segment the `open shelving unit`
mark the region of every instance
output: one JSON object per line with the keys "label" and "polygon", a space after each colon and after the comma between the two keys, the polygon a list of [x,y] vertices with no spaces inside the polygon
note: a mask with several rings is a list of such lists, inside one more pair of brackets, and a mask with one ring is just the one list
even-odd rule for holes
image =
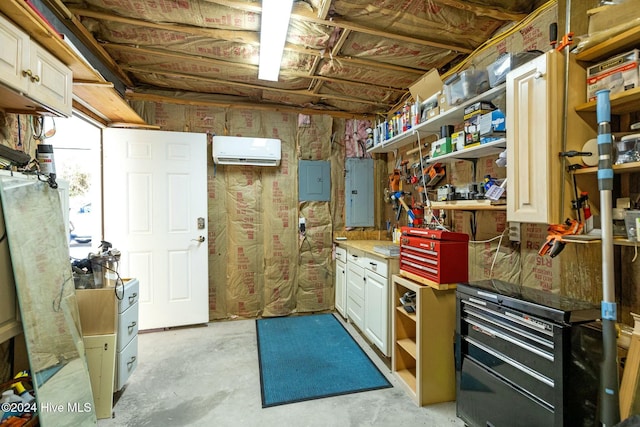
{"label": "open shelving unit", "polygon": [[[433,134],[439,134],[441,126],[457,123],[462,121],[464,116],[464,109],[475,102],[491,100],[500,95],[506,93],[506,84],[501,84],[469,100],[419,124],[409,130],[391,138],[367,150],[368,153],[386,153],[391,152],[412,142],[416,142],[421,138]],[[484,154],[480,155],[476,152],[476,157],[490,154]],[[435,159],[439,159],[445,156],[442,156]]]}
{"label": "open shelving unit", "polygon": [[[438,289],[399,275],[392,275],[394,295],[392,369],[408,393],[418,406],[455,400],[455,374],[453,346],[455,333],[455,286],[444,289]],[[399,299],[408,291],[416,292],[415,313],[406,312]]]}

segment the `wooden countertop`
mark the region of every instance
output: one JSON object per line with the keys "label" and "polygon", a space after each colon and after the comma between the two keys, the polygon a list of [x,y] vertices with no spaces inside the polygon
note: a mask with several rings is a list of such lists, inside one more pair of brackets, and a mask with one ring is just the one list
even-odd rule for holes
{"label": "wooden countertop", "polygon": [[394,245],[393,241],[387,240],[335,240],[334,243],[339,246],[349,248],[349,247],[363,251],[382,258],[389,259],[396,259],[400,256],[390,256],[379,253],[374,250],[374,246],[383,246]]}

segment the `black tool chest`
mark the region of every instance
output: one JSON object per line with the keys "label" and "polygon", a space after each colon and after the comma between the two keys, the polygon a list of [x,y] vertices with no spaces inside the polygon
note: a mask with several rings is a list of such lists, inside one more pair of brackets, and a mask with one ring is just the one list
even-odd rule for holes
{"label": "black tool chest", "polygon": [[456,371],[457,415],[469,426],[587,426],[596,424],[600,365],[602,357],[601,329],[596,321],[600,316],[600,308],[596,305],[497,280],[487,280],[457,285],[456,340]]}

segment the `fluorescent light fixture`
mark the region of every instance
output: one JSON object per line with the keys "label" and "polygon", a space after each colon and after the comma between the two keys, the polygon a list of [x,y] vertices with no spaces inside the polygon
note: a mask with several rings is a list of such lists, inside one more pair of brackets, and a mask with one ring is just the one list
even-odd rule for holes
{"label": "fluorescent light fixture", "polygon": [[262,0],[260,47],[259,67],[258,78],[262,80],[277,81],[281,64],[286,37],[288,30],[293,0]]}

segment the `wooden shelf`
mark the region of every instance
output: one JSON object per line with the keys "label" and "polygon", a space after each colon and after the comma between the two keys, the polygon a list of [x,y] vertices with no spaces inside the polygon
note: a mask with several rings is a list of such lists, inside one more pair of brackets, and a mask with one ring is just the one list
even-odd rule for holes
{"label": "wooden shelf", "polygon": [[[599,239],[592,239],[570,238],[573,236],[564,236],[563,240],[568,243],[587,244],[601,244],[603,240]],[[619,237],[614,237],[613,241],[613,245],[618,246],[629,246],[633,247],[636,246],[640,246],[639,242]]]}
{"label": "wooden shelf", "polygon": [[408,291],[416,292],[416,314],[408,317],[401,306],[396,306],[393,318],[393,334],[392,369],[418,406],[455,400],[455,380],[454,357],[451,341],[455,331],[455,289],[439,290],[399,275],[392,275],[394,295],[396,301]]}
{"label": "wooden shelf", "polygon": [[399,312],[404,316],[408,318],[413,321],[416,321],[417,317],[415,313],[409,313],[401,306],[397,306],[396,309]]}
{"label": "wooden shelf", "polygon": [[[613,165],[612,168],[615,174],[632,173],[636,172],[640,172],[640,162],[631,162],[617,165]],[[598,167],[587,167],[589,168],[584,168],[574,171],[574,174],[578,175],[587,174],[596,174],[598,170]]]}
{"label": "wooden shelf", "polygon": [[448,284],[438,283],[412,273],[401,269],[399,274],[404,277],[412,280],[418,284],[428,286],[434,289],[440,290],[455,289],[457,285],[455,284]]}
{"label": "wooden shelf", "polygon": [[[417,142],[421,138],[433,134],[439,134],[441,126],[453,124],[463,121],[465,107],[479,101],[485,101],[490,100],[502,94],[506,91],[506,85],[502,84],[481,94],[430,119],[417,125],[411,129],[403,133],[381,143],[367,150],[368,153],[388,153],[413,142]],[[445,156],[436,158],[439,159]]]}
{"label": "wooden shelf", "polygon": [[605,59],[617,53],[634,48],[640,43],[640,26],[636,26],[632,28],[593,46],[586,49],[576,54],[576,59],[580,61],[585,61],[592,62]]}
{"label": "wooden shelf", "polygon": [[503,138],[473,147],[439,156],[428,159],[425,163],[451,162],[458,160],[470,160],[492,155],[498,154],[506,149],[506,138]]}
{"label": "wooden shelf", "polygon": [[415,368],[411,369],[404,369],[395,372],[411,390],[415,393],[416,387],[416,369]]}
{"label": "wooden shelf", "polygon": [[[640,109],[640,88],[636,88],[610,95],[611,113],[614,114],[624,114],[639,111]],[[586,112],[596,112],[596,100],[577,105],[575,109],[577,113]]]}
{"label": "wooden shelf", "polygon": [[432,209],[459,210],[479,210],[502,211],[506,210],[506,201],[497,203],[490,200],[459,200],[457,201],[435,202],[431,202]]}
{"label": "wooden shelf", "polygon": [[417,348],[416,344],[415,339],[409,338],[405,338],[397,340],[396,344],[403,349],[408,353],[415,359],[417,355]]}

